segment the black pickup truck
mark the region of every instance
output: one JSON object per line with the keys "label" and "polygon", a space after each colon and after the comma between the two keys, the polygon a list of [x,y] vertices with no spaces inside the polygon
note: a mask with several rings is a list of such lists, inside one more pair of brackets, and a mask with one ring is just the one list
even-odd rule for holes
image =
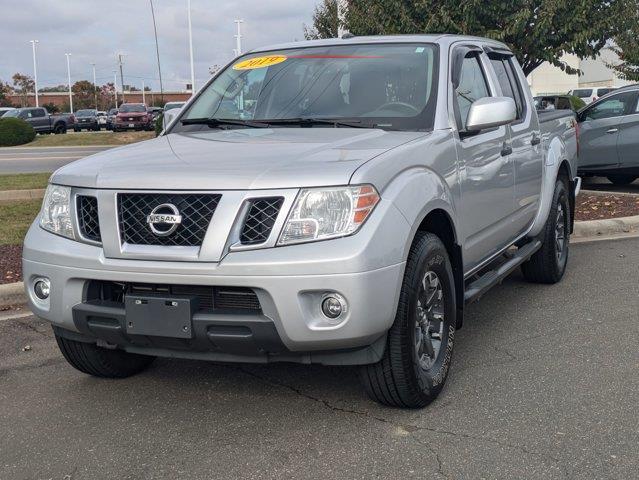
{"label": "black pickup truck", "polygon": [[44,133],[65,134],[68,128],[73,128],[75,121],[75,116],[72,114],[51,115],[44,107],[26,107],[13,110],[6,113],[3,117],[13,117],[22,119],[31,124],[34,129],[37,133]]}

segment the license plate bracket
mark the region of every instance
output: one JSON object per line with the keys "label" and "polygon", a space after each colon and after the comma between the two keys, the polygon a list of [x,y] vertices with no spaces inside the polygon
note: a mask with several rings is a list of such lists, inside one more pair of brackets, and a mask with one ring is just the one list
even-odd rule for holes
{"label": "license plate bracket", "polygon": [[126,293],[125,298],[126,330],[127,334],[179,338],[192,338],[192,318],[198,306],[198,299],[194,296],[135,295]]}

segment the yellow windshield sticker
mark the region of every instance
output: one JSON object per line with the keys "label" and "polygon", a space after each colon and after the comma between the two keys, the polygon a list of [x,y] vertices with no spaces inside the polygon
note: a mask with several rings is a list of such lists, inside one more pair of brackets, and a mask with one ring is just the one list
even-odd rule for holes
{"label": "yellow windshield sticker", "polygon": [[270,56],[256,57],[242,61],[236,64],[231,67],[235,70],[247,70],[267,67],[269,66],[278,64],[287,60],[287,56],[283,55],[272,55]]}

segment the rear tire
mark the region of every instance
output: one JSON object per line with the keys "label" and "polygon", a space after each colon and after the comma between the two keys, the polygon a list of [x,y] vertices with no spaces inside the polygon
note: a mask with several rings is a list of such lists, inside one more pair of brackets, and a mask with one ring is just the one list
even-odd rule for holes
{"label": "rear tire", "polygon": [[154,361],[155,357],[129,353],[122,350],[111,350],[99,347],[95,344],[75,341],[56,335],[56,340],[60,350],[68,363],[81,372],[97,377],[110,378],[125,378],[136,374],[144,370]]}
{"label": "rear tire", "polygon": [[619,186],[623,186],[628,185],[635,181],[638,177],[634,175],[612,174],[607,176],[608,180],[615,185]]}
{"label": "rear tire", "polygon": [[521,268],[524,276],[527,281],[536,283],[553,284],[561,280],[565,272],[568,258],[571,220],[570,219],[570,207],[567,190],[564,182],[558,179],[555,185],[551,209],[542,234],[542,246],[528,261],[522,264]]}
{"label": "rear tire", "polygon": [[377,364],[361,366],[360,377],[369,396],[378,402],[389,406],[409,408],[421,408],[432,402],[442,390],[451,364],[456,321],[455,284],[450,261],[445,246],[435,234],[421,232],[414,240],[407,263],[395,320],[388,333],[386,347],[383,357]]}
{"label": "rear tire", "polygon": [[57,135],[58,134],[66,134],[66,132],[67,130],[65,125],[63,124],[58,124],[54,126],[54,128],[53,133]]}

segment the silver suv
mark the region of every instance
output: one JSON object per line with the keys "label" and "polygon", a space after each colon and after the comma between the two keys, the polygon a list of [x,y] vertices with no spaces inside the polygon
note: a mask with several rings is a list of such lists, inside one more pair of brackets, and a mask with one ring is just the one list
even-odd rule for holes
{"label": "silver suv", "polygon": [[24,246],[24,279],[33,312],[51,322],[62,353],[80,371],[102,377],[124,377],[143,370],[158,356],[230,362],[293,362],[361,366],[363,383],[371,396],[382,403],[405,407],[424,407],[440,393],[449,372],[457,330],[462,327],[464,307],[521,265],[527,280],[548,283],[560,281],[566,267],[574,201],[577,192],[575,119],[572,111],[536,112],[523,73],[507,46],[487,39],[454,36],[403,36],[323,40],[266,47],[246,54],[221,71],[178,113],[158,139],[103,152],[61,168],[52,175],[40,216],[28,231]]}

